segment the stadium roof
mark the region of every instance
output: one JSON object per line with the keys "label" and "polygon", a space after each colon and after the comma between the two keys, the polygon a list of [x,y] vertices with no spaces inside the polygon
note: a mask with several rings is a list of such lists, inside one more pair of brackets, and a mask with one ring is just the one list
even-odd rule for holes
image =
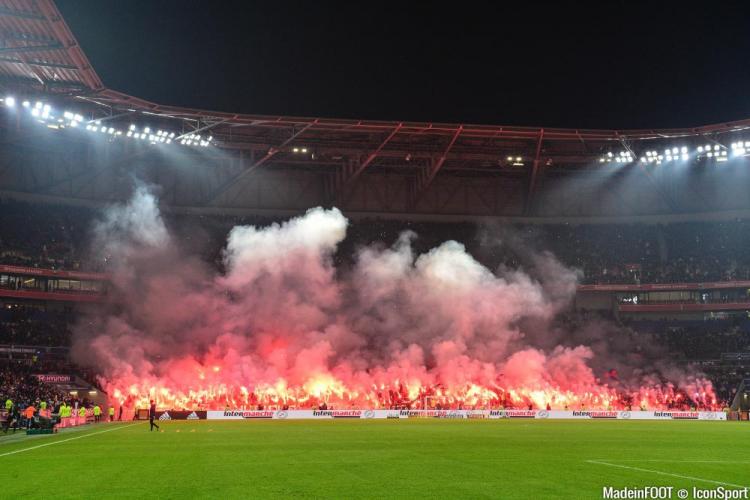
{"label": "stadium roof", "polygon": [[0,0],[0,35],[2,42],[0,49],[0,76],[7,85],[13,86],[38,88],[43,91],[66,92],[96,91],[102,89],[103,85],[53,2],[45,0]]}

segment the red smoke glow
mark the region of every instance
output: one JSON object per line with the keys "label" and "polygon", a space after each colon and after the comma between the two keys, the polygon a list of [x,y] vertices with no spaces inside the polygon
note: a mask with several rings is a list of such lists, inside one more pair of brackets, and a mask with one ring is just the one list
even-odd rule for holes
{"label": "red smoke glow", "polygon": [[[230,233],[224,255],[224,272],[220,274],[178,248],[163,222],[153,195],[140,188],[128,204],[111,208],[97,227],[95,247],[115,264],[111,292],[114,304],[94,313],[79,325],[74,346],[76,359],[98,367],[109,395],[128,408],[141,407],[151,398],[163,409],[313,408],[325,404],[330,408],[515,408],[594,409],[717,407],[711,383],[673,366],[648,367],[629,360],[627,348],[607,353],[619,363],[616,371],[592,348],[560,339],[553,348],[542,348],[553,334],[548,326],[528,330],[521,326],[527,318],[546,326],[570,301],[575,291],[576,274],[545,253],[536,257],[535,273],[504,269],[493,272],[478,263],[459,243],[449,241],[422,255],[414,255],[410,241],[416,236],[406,232],[391,248],[361,247],[351,269],[337,270],[331,262],[338,244],[344,239],[348,222],[338,210],[314,209],[281,225],[235,227]],[[602,332],[599,346],[609,342]]]}

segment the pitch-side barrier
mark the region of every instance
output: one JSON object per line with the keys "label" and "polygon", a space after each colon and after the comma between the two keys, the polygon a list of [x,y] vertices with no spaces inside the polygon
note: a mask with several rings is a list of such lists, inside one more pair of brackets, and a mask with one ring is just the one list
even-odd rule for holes
{"label": "pitch-side barrier", "polygon": [[186,412],[182,411],[164,411],[157,417],[161,420],[191,419],[226,420],[263,420],[336,419],[392,419],[415,418],[465,419],[566,419],[589,420],[593,419],[616,420],[727,420],[725,412],[693,411],[611,411],[585,410],[575,411],[549,410],[380,410],[356,409],[354,410],[238,410]]}

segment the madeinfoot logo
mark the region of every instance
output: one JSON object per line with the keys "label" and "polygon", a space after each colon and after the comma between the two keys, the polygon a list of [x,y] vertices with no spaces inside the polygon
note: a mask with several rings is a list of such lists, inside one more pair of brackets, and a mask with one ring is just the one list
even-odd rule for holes
{"label": "madeinfoot logo", "polygon": [[572,414],[575,417],[601,418],[608,418],[615,419],[619,416],[617,411],[573,411]]}

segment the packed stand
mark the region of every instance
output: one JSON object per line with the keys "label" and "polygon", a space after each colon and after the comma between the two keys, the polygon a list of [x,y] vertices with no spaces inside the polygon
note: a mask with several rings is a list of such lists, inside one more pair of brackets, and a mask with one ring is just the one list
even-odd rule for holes
{"label": "packed stand", "polygon": [[0,200],[0,263],[4,264],[57,269],[75,270],[81,268],[84,257],[85,243],[94,213],[91,209],[64,205],[46,205],[4,200]]}
{"label": "packed stand", "polygon": [[0,344],[40,346],[69,346],[71,336],[71,327],[74,317],[71,311],[60,311],[42,310],[36,307],[27,307],[16,304],[0,308]]}
{"label": "packed stand", "polygon": [[29,368],[21,364],[11,363],[0,369],[0,414],[3,430],[6,434],[12,426],[14,432],[18,427],[27,428],[40,424],[39,418],[50,418],[54,407],[59,405],[66,399],[66,394],[54,386],[40,381],[34,376]]}
{"label": "packed stand", "polygon": [[[336,259],[344,265],[361,245],[376,243],[391,245],[405,229],[417,234],[413,243],[417,251],[424,252],[446,240],[457,240],[482,262],[491,267],[523,264],[530,249],[550,251],[566,265],[581,269],[583,283],[650,283],[699,282],[750,279],[750,255],[745,251],[750,245],[750,221],[740,220],[662,224],[518,225],[460,222],[414,222],[374,218],[352,222]],[[99,213],[93,209],[63,205],[45,205],[0,200],[0,263],[57,269],[101,271],[107,269],[106,256],[87,257],[90,230]],[[280,217],[165,214],[167,223],[181,245],[218,267],[222,266],[222,249],[229,231],[236,225],[266,225],[284,220]]]}

